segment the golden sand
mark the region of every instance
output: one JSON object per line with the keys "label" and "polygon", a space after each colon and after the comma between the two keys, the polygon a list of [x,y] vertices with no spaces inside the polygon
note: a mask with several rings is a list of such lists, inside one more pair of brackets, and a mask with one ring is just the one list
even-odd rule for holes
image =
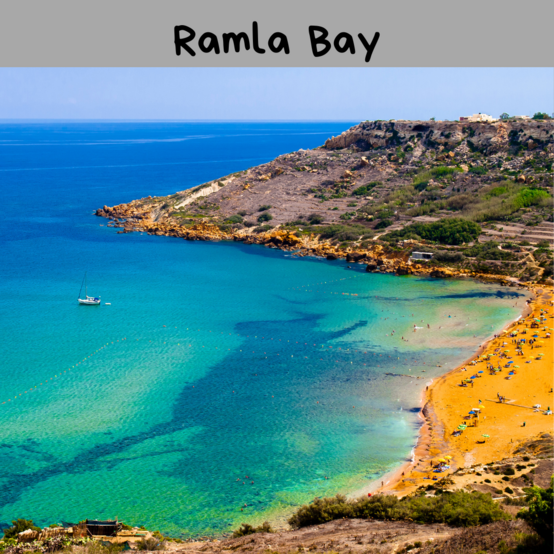
{"label": "golden sand", "polygon": [[[424,478],[442,478],[459,468],[496,461],[510,456],[520,443],[545,432],[553,433],[554,416],[543,413],[549,408],[554,409],[553,343],[554,339],[553,298],[552,288],[536,287],[530,290],[535,296],[526,315],[506,328],[499,337],[489,341],[473,359],[434,382],[426,392],[425,424],[422,428],[413,463],[400,469],[381,491],[392,490],[403,495],[430,481]],[[524,356],[518,355],[510,333],[518,331],[517,338],[528,339],[523,348]],[[451,468],[441,473],[433,473],[432,468],[442,457]],[[497,368],[500,362],[502,370],[491,376],[485,357]],[[480,408],[479,418],[464,419],[473,408]],[[452,435],[461,423],[469,425],[458,438]],[[476,374],[473,386],[461,387],[461,382]],[[515,375],[507,375],[513,370],[504,367],[509,361],[513,361]],[[533,349],[528,344],[529,339],[538,334]],[[498,401],[498,394],[507,399],[502,403]],[[538,410],[532,408],[537,404],[542,407]]]}

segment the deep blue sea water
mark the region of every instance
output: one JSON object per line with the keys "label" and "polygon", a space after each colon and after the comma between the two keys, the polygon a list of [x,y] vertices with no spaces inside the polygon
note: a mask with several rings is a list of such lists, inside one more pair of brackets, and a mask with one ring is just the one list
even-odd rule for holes
{"label": "deep blue sea water", "polygon": [[[466,359],[487,336],[515,317],[522,302],[494,285],[364,273],[362,265],[349,270],[345,263],[292,258],[286,253],[241,244],[188,242],[171,238],[117,233],[92,213],[96,208],[150,195],[165,195],[268,161],[285,152],[313,147],[348,128],[352,123],[103,123],[0,124],[0,185],[3,197],[0,224],[0,469],[0,524],[21,516],[42,524],[114,517],[176,535],[191,536],[227,532],[245,521],[264,521],[318,496],[357,490],[401,463],[409,455],[417,434],[419,399],[426,382]],[[103,306],[80,307],[76,300],[85,270],[88,274],[89,294],[102,295]],[[385,373],[409,374],[415,378],[391,376]]]}

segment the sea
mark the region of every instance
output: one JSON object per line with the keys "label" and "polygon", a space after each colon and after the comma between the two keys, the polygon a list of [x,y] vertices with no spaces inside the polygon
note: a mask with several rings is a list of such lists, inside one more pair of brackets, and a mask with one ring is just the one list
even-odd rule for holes
{"label": "sea", "polygon": [[[434,379],[467,360],[485,339],[519,315],[526,297],[520,292],[481,282],[366,273],[363,265],[312,258],[297,259],[286,252],[243,244],[194,242],[137,233],[120,235],[93,211],[146,196],[166,195],[269,161],[284,153],[318,146],[356,122],[0,122],[0,182],[2,213],[0,220],[0,527],[6,527],[16,518],[31,519],[40,525],[112,518],[177,537],[219,537],[246,523],[279,520],[313,498],[358,491],[410,459],[420,425],[421,392]],[[76,302],[86,273],[88,294],[101,297],[101,306],[82,306]]]}

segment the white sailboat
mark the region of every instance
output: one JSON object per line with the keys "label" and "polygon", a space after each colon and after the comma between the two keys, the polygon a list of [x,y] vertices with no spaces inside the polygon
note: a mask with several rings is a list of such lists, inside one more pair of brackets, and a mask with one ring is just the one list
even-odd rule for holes
{"label": "white sailboat", "polygon": [[[85,275],[81,287],[79,294],[78,299],[79,304],[86,305],[100,305],[101,302],[100,297],[92,297],[88,296],[87,285],[87,274],[85,271]],[[81,294],[83,286],[84,283],[85,289],[85,299],[81,298]]]}

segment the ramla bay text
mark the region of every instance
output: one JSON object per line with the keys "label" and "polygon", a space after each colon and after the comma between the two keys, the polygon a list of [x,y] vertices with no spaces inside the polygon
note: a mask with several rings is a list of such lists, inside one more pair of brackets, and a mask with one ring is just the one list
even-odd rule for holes
{"label": "ramla bay text", "polygon": [[[196,40],[197,34],[193,28],[185,25],[178,25],[174,27],[174,40],[176,56],[180,56],[183,52],[191,56],[196,56],[197,50],[206,54],[226,54],[232,51],[239,54],[243,48],[246,52],[251,49],[258,54],[265,54],[267,50],[276,54],[282,53],[286,55],[290,54],[290,47],[288,37],[283,32],[275,32],[271,34],[265,45],[261,44],[258,26],[258,22],[253,22],[251,35],[245,32],[236,32],[222,33],[221,37],[209,31],[201,33]],[[308,27],[308,31],[312,53],[315,58],[324,56],[334,49],[337,53],[354,55],[358,53],[363,56],[366,63],[370,61],[380,36],[380,32],[375,32],[370,42],[362,33],[358,33],[356,37],[346,32],[340,32],[333,38],[324,27],[312,25]],[[263,47],[267,44],[267,49]]]}

